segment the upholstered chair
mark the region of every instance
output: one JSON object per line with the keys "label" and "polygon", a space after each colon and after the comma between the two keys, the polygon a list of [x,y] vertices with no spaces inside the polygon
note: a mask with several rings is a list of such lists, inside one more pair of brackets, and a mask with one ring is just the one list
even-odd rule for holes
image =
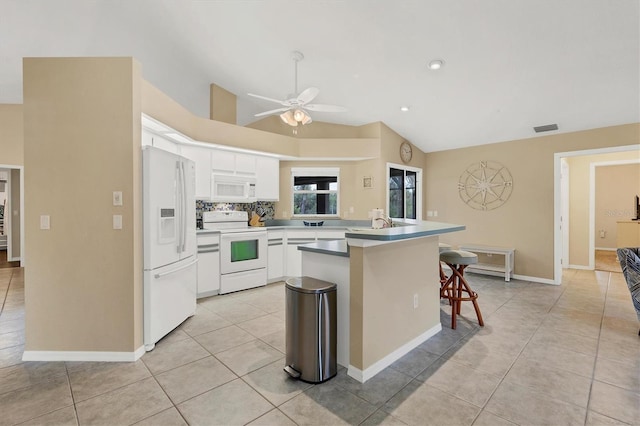
{"label": "upholstered chair", "polygon": [[617,250],[618,257],[622,270],[624,276],[631,294],[631,298],[640,322],[640,248],[621,248]]}

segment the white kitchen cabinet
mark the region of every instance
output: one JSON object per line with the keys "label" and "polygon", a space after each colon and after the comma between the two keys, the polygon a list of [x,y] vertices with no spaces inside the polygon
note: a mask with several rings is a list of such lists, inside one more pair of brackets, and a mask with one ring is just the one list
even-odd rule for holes
{"label": "white kitchen cabinet", "polygon": [[279,161],[277,158],[258,156],[256,158],[256,195],[258,200],[273,201],[279,201]]}
{"label": "white kitchen cabinet", "polygon": [[202,199],[207,200],[211,198],[211,173],[212,169],[211,162],[211,148],[182,145],[180,147],[180,155],[181,155],[195,162],[195,178],[196,182],[195,195],[196,199]]}
{"label": "white kitchen cabinet", "polygon": [[197,274],[197,298],[207,297],[218,294],[220,289],[220,256],[219,249],[220,237],[218,233],[204,233],[197,236],[198,253]]}
{"label": "white kitchen cabinet", "polygon": [[235,153],[227,151],[216,150],[212,150],[211,155],[212,172],[235,173]]}
{"label": "white kitchen cabinet", "polygon": [[235,170],[236,174],[243,174],[254,175],[256,172],[256,156],[247,154],[235,153]]}
{"label": "white kitchen cabinet", "polygon": [[284,277],[285,248],[284,241],[284,230],[274,230],[268,232],[268,281],[271,282],[277,281]]}
{"label": "white kitchen cabinet", "polygon": [[316,234],[315,230],[300,230],[298,229],[294,230],[286,230],[286,267],[285,276],[301,276],[301,253],[298,249],[298,245],[315,242],[316,238]]}

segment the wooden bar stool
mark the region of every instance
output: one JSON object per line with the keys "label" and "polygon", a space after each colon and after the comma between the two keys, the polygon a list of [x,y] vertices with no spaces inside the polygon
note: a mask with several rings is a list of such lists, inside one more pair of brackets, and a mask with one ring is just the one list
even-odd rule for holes
{"label": "wooden bar stool", "polygon": [[[439,264],[440,283],[442,291],[442,289],[448,278],[444,272],[442,268],[442,261],[440,261]],[[452,246],[448,244],[439,242],[439,252],[442,253],[443,251],[447,251],[452,249]]]}
{"label": "wooden bar stool", "polygon": [[[440,261],[448,265],[452,271],[451,275],[441,287],[441,298],[448,299],[452,308],[452,323],[451,325],[452,329],[456,329],[456,323],[457,315],[459,315],[462,301],[472,301],[477,316],[479,325],[484,326],[482,316],[477,302],[478,294],[472,290],[464,277],[464,270],[468,265],[477,263],[478,259],[476,254],[461,250],[445,250],[440,253]],[[466,293],[465,297],[462,293]]]}

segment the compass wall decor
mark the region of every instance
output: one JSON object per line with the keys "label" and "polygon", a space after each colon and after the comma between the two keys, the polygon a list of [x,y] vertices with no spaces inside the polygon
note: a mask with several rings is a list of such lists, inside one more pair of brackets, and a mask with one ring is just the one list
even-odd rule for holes
{"label": "compass wall decor", "polygon": [[481,161],[468,167],[459,178],[458,187],[460,197],[466,204],[475,209],[480,210],[491,210],[500,206],[506,202],[510,196],[513,188],[513,179],[508,169],[498,162],[490,161]]}

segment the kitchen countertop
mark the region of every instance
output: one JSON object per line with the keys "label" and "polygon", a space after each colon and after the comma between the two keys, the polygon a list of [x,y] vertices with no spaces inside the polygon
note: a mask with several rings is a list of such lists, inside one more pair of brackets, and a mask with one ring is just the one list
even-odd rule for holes
{"label": "kitchen countertop", "polygon": [[[297,228],[312,229],[337,228],[342,229],[350,227],[366,227],[371,225],[371,220],[354,220],[332,219],[269,219],[264,221],[265,225],[269,228]],[[305,226],[303,222],[323,222],[323,226]]]}
{"label": "kitchen countertop", "polygon": [[214,233],[220,233],[220,231],[219,230],[201,229],[197,229],[196,232],[197,235],[203,234]]}
{"label": "kitchen countertop", "polygon": [[417,224],[406,224],[403,226],[378,229],[352,227],[347,229],[345,236],[346,238],[385,241],[394,241],[412,238],[422,237],[436,235],[464,230],[466,226],[462,225],[428,221],[423,221]]}
{"label": "kitchen countertop", "polygon": [[318,241],[314,243],[310,243],[298,246],[298,250],[304,251],[320,253],[337,256],[349,257],[349,249],[346,240],[330,240],[326,241]]}
{"label": "kitchen countertop", "polygon": [[[465,229],[465,225],[460,225],[429,221],[423,221],[418,224],[410,224],[399,222],[394,222],[400,225],[390,228],[372,229],[369,220],[327,220],[323,226],[305,226],[302,220],[269,220],[265,222],[265,230],[295,229],[312,230],[346,230],[345,235],[346,238],[352,238],[385,241],[392,241],[459,231]],[[198,229],[196,234],[219,233],[219,230]]]}

